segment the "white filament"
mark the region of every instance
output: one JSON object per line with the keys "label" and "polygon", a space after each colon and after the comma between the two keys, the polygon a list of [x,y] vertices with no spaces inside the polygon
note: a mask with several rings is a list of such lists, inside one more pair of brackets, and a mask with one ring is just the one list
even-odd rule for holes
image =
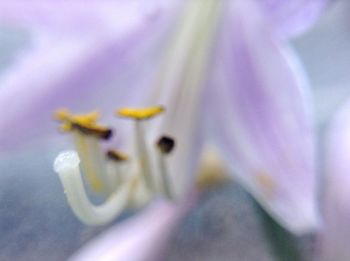
{"label": "white filament", "polygon": [[147,146],[145,140],[143,128],[142,123],[141,121],[135,121],[135,135],[136,149],[139,163],[140,173],[142,176],[145,182],[147,187],[150,191],[154,192],[156,191],[155,176],[151,173],[155,174],[152,171],[151,163],[149,155],[150,154],[147,148]]}
{"label": "white filament", "polygon": [[161,192],[169,199],[173,199],[174,197],[172,190],[171,183],[167,167],[166,160],[166,155],[160,152],[158,152],[158,164],[160,173],[161,183]]}
{"label": "white filament", "polygon": [[54,169],[58,174],[65,191],[68,202],[75,215],[84,223],[88,225],[103,225],[115,219],[124,209],[127,203],[130,191],[132,187],[132,181],[125,183],[102,204],[97,206],[92,204],[88,198],[85,191],[79,168],[80,159],[76,151],[65,151],[58,155],[54,163]]}
{"label": "white filament", "polygon": [[[77,149],[81,159],[82,168],[85,176],[90,183],[95,183],[91,179],[101,184],[101,188],[105,195],[105,196],[109,196],[113,191],[115,187],[114,184],[106,170],[104,156],[98,138],[88,135],[81,134],[79,131],[74,131],[73,136]],[[98,192],[94,186],[95,184],[89,184],[94,192]]]}

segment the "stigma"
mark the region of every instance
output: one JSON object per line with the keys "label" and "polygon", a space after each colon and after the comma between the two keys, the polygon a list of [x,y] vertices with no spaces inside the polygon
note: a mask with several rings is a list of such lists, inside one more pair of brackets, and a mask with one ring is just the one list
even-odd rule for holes
{"label": "stigma", "polygon": [[[175,139],[167,135],[163,135],[157,140],[153,142],[153,146],[146,142],[144,126],[143,122],[160,115],[166,110],[161,105],[147,108],[120,108],[115,115],[133,121],[134,127],[133,139],[135,147],[132,155],[128,155],[124,152],[115,148],[104,148],[101,143],[111,140],[113,133],[111,128],[99,123],[100,114],[96,111],[85,114],[73,114],[64,108],[55,112],[55,119],[60,122],[60,130],[71,135],[75,144],[75,151],[63,151],[55,160],[54,169],[58,174],[62,184],[69,204],[76,216],[83,222],[89,225],[101,225],[111,221],[126,208],[132,206],[142,207],[153,198],[161,196],[171,200],[176,200],[169,176],[166,158],[175,148]],[[95,205],[89,198],[92,193],[102,198],[103,204]]]}

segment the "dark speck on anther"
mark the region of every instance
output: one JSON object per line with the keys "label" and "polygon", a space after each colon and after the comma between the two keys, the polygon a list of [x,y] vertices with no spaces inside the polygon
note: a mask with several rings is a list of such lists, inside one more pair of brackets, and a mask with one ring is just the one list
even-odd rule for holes
{"label": "dark speck on anther", "polygon": [[105,140],[107,140],[111,138],[113,134],[113,130],[109,128],[91,126],[91,127],[86,126],[74,123],[73,122],[72,127],[75,129],[86,135],[92,135],[98,138]]}
{"label": "dark speck on anther", "polygon": [[101,137],[106,140],[108,140],[112,137],[113,133],[113,130],[111,129],[105,129],[107,130],[103,131],[103,135]]}
{"label": "dark speck on anther", "polygon": [[158,140],[157,145],[157,146],[159,149],[163,154],[168,154],[172,152],[175,146],[175,140],[172,138],[168,136],[163,136]]}

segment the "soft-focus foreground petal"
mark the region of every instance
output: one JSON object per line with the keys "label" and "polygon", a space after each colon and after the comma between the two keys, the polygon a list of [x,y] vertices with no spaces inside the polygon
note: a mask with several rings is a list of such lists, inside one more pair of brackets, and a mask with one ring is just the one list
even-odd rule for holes
{"label": "soft-focus foreground petal", "polygon": [[274,27],[280,35],[285,36],[292,36],[296,34],[301,33],[309,28],[317,19],[324,9],[329,0],[294,0],[290,1],[282,0],[254,0],[258,3],[261,4],[265,12],[265,14],[270,23],[270,25]]}
{"label": "soft-focus foreground petal", "polygon": [[108,231],[88,244],[68,260],[75,261],[91,261],[95,260],[112,261],[117,260],[140,261],[154,261],[159,259],[164,252],[173,231],[181,219],[188,209],[193,203],[193,198],[188,201],[184,201],[181,205],[176,205],[172,203],[168,203],[163,201],[155,203],[135,216],[120,224],[116,225]]}
{"label": "soft-focus foreground petal", "polygon": [[29,26],[32,43],[25,54],[1,75],[0,102],[3,113],[0,122],[0,149],[9,148],[33,137],[55,131],[56,127],[52,124],[52,113],[56,108],[67,107],[73,110],[83,110],[100,109],[110,114],[118,106],[130,105],[130,100],[136,100],[143,97],[142,92],[147,91],[145,84],[161,50],[166,30],[175,12],[174,1],[158,1],[144,2],[144,6],[135,6],[131,0],[129,5],[124,1],[115,1],[118,12],[114,14],[118,21],[113,20],[114,28],[98,34],[88,33],[75,35],[52,32],[39,32]]}
{"label": "soft-focus foreground petal", "polygon": [[333,120],[326,137],[324,158],[326,163],[325,167],[326,175],[324,180],[325,192],[324,196],[325,204],[324,209],[325,221],[324,228],[321,234],[320,250],[321,254],[314,260],[331,261],[335,260],[340,261],[345,261],[350,260],[350,251],[349,247],[350,231],[350,142],[350,100],[346,105],[342,107]]}
{"label": "soft-focus foreground petal", "polygon": [[213,77],[209,83],[208,104],[209,121],[213,121],[209,126],[222,152],[233,172],[242,183],[255,197],[281,224],[294,233],[302,233],[316,227],[318,220],[315,198],[316,187],[314,161],[314,146],[312,126],[305,91],[306,85],[297,69],[291,55],[287,49],[281,47],[271,31],[254,1],[247,1],[243,2],[233,1],[231,8],[227,10],[229,19],[221,35],[217,58],[213,63]]}

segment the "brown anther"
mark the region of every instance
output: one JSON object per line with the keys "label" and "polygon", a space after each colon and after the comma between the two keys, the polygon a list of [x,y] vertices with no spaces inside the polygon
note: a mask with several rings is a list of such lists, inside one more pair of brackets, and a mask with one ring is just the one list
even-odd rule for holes
{"label": "brown anther", "polygon": [[107,127],[97,124],[97,121],[100,115],[97,111],[95,111],[86,114],[76,115],[71,114],[68,110],[64,109],[60,109],[55,112],[55,118],[62,123],[61,126],[61,130],[65,132],[70,132],[68,131],[76,130],[83,134],[87,135],[91,135],[97,138],[106,140],[110,139],[113,133],[111,129]]}
{"label": "brown anther", "polygon": [[129,160],[129,158],[125,153],[115,150],[108,150],[106,154],[107,158],[118,162],[125,161]]}
{"label": "brown anther", "polygon": [[75,129],[86,135],[91,135],[101,139],[107,140],[111,138],[113,133],[112,129],[104,127],[97,126],[86,126],[76,123],[71,123],[72,129]]}
{"label": "brown anther", "polygon": [[168,136],[163,136],[158,140],[157,145],[157,146],[161,153],[166,154],[168,154],[172,152],[175,146],[175,140],[172,138]]}

